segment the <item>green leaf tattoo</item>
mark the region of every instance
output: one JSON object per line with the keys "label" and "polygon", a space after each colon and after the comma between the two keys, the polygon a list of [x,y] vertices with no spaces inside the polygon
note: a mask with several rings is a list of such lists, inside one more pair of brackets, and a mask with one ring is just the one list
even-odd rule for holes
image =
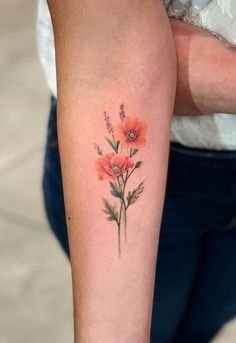
{"label": "green leaf tattoo", "polygon": [[119,141],[115,141],[114,135],[113,137],[113,141],[107,137],[105,137],[105,138],[108,143],[116,153],[117,151],[118,153],[119,147],[120,142]]}
{"label": "green leaf tattoo", "polygon": [[123,198],[122,190],[120,186],[118,186],[113,182],[110,181],[109,184],[110,182],[110,191],[113,196],[121,199]]}
{"label": "green leaf tattoo", "polygon": [[144,189],[144,182],[141,182],[137,188],[135,188],[131,193],[129,190],[127,197],[127,203],[128,203],[127,207],[135,203],[143,191]]}
{"label": "green leaf tattoo", "polygon": [[115,220],[114,221],[118,222],[118,212],[116,207],[116,203],[113,207],[104,197],[103,199],[104,206],[105,208],[103,210],[104,213],[108,214],[107,220],[111,221]]}

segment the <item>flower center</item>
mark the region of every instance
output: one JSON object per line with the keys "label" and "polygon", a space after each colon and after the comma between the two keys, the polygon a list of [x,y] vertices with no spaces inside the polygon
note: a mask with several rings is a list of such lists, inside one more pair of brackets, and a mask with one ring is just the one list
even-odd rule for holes
{"label": "flower center", "polygon": [[127,138],[132,141],[136,139],[137,135],[137,134],[136,130],[131,130],[127,132]]}
{"label": "flower center", "polygon": [[113,165],[112,168],[112,170],[115,175],[120,173],[121,171],[120,167],[116,165]]}

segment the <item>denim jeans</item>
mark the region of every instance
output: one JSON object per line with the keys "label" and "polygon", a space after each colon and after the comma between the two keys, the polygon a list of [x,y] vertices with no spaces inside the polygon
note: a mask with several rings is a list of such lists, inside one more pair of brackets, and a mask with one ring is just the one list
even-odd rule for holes
{"label": "denim jeans", "polygon": [[[210,341],[222,325],[236,316],[236,152],[219,152],[188,148],[176,143],[171,143],[167,183],[160,237],[153,308],[151,335],[151,343],[206,343]],[[43,182],[43,188],[46,212],[51,227],[68,257],[69,253],[59,154],[57,140],[56,109],[56,100],[52,97],[48,129]]]}

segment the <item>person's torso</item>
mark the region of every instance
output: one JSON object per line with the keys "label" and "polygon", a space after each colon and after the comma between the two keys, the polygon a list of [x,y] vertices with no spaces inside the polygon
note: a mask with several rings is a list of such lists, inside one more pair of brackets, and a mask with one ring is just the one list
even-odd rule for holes
{"label": "person's torso", "polygon": [[[171,136],[171,140],[190,147],[195,147],[218,150],[236,150],[236,115],[221,113],[217,113],[212,115],[194,116],[174,116],[172,121]],[[178,18],[199,26],[217,35],[230,45],[236,46],[236,0],[164,0],[169,16]],[[56,96],[56,81],[55,52],[53,32],[50,16],[48,9],[46,0],[39,0],[38,9],[38,21],[37,25],[38,37],[38,47],[39,53],[45,72],[49,87],[53,95]]]}

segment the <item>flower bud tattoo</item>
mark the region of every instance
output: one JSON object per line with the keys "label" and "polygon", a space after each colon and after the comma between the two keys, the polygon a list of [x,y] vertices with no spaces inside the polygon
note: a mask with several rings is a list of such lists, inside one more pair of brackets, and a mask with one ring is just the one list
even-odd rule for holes
{"label": "flower bud tattoo", "polygon": [[103,155],[102,151],[98,145],[94,142],[94,146],[97,152],[100,156],[95,162],[95,166],[99,180],[105,180],[109,181],[110,192],[112,196],[116,198],[116,202],[113,204],[108,200],[103,197],[103,202],[104,206],[103,211],[107,216],[107,220],[116,222],[118,234],[118,249],[119,257],[121,254],[121,231],[124,231],[124,237],[126,241],[127,223],[127,211],[130,206],[136,203],[136,202],[144,190],[144,181],[140,182],[134,190],[127,190],[128,180],[135,171],[142,166],[142,161],[135,159],[136,155],[140,149],[144,147],[146,143],[147,124],[134,115],[126,115],[123,103],[120,107],[119,117],[120,121],[117,125],[113,127],[108,114],[104,112],[105,125],[109,136],[105,138],[112,151]]}

